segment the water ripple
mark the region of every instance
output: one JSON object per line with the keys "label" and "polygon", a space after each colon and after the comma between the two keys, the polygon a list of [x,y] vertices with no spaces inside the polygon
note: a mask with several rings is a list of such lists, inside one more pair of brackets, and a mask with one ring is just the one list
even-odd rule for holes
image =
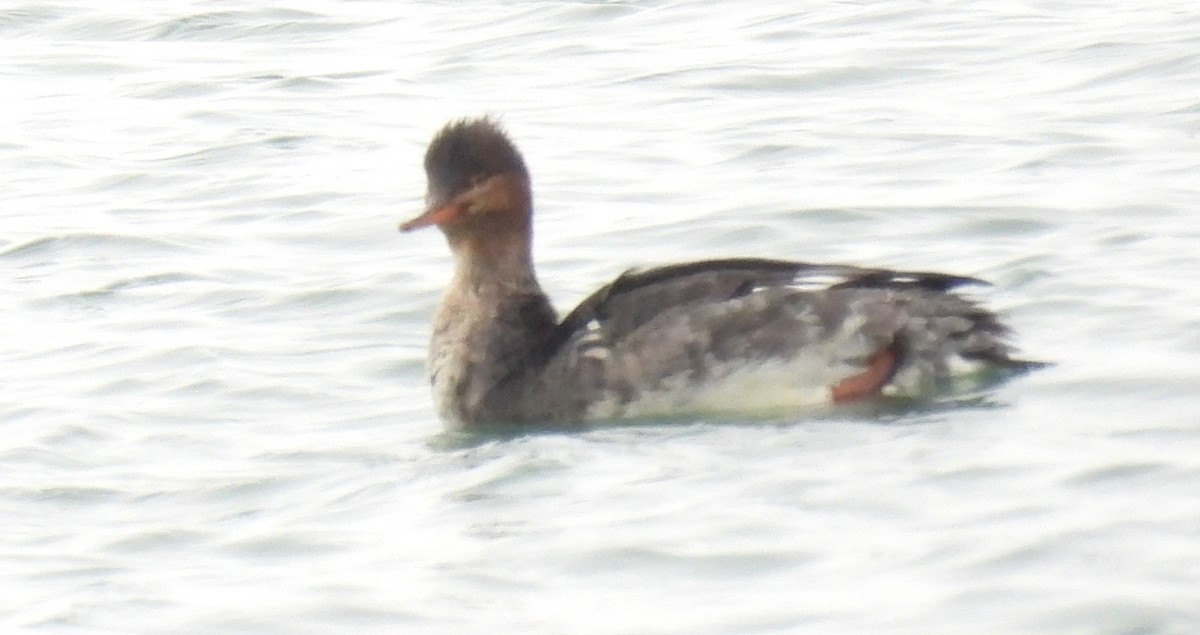
{"label": "water ripple", "polygon": [[[511,5],[314,0],[279,8],[200,0],[154,3],[23,0],[0,8],[5,93],[0,253],[0,391],[3,626],[69,632],[417,633],[1197,632],[1197,571],[1200,309],[1195,260],[1200,140],[1200,13],[1185,3],[928,7],[915,2],[811,4],[587,2]],[[630,266],[750,254],[966,273],[994,283],[974,291],[1005,313],[1026,353],[1057,364],[968,400],[925,407],[851,408],[820,419],[743,422],[647,422],[568,434],[460,435],[437,422],[423,367],[431,313],[451,271],[444,239],[435,232],[399,236],[395,223],[422,206],[424,144],[445,119],[487,112],[501,116],[527,156],[538,202],[538,274],[562,310]]]}

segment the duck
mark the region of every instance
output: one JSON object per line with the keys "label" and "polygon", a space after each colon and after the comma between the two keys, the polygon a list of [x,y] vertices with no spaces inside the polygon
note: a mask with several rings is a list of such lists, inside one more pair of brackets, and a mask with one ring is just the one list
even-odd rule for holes
{"label": "duck", "polygon": [[1009,327],[992,311],[964,293],[962,288],[987,283],[971,276],[748,257],[705,260],[626,271],[591,294],[561,319],[538,281],[532,256],[533,200],[530,175],[523,157],[496,118],[485,116],[450,121],[435,134],[423,157],[427,183],[424,212],[398,226],[403,233],[436,226],[445,237],[454,261],[453,273],[433,317],[427,368],[437,415],[452,429],[478,430],[494,426],[582,426],[604,421],[817,412],[880,399],[921,399],[954,390],[966,378],[1006,376],[1042,365],[1015,356]]}

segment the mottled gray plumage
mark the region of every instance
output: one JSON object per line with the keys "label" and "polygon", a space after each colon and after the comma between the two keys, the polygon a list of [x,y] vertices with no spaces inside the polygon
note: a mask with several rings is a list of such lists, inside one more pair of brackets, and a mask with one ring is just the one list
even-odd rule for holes
{"label": "mottled gray plumage", "polygon": [[426,155],[431,217],[447,235],[456,259],[456,273],[436,316],[430,359],[430,374],[440,415],[453,424],[471,426],[493,423],[573,424],[587,420],[719,410],[739,411],[829,403],[830,389],[854,377],[882,373],[863,390],[919,396],[947,387],[960,371],[1019,370],[1034,364],[1013,358],[1007,330],[997,316],[956,291],[959,286],[983,283],[970,277],[758,259],[704,261],[626,273],[590,296],[560,321],[536,280],[529,252],[531,201],[523,159],[494,122],[483,119],[451,123],[436,136]]}

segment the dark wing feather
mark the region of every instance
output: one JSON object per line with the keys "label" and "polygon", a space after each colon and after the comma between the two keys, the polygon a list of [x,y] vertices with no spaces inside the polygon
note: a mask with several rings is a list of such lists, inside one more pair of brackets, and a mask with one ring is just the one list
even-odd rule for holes
{"label": "dark wing feather", "polygon": [[754,290],[775,287],[792,287],[813,289],[811,280],[821,280],[821,287],[832,289],[867,288],[919,289],[943,293],[959,286],[988,283],[975,278],[938,273],[897,271],[780,260],[745,258],[705,261],[665,266],[641,271],[629,270],[585,299],[561,321],[555,337],[564,341],[592,320],[602,321],[607,332],[615,339],[632,331],[666,310],[698,302],[719,302],[745,295]]}
{"label": "dark wing feather", "polygon": [[850,288],[902,288],[909,289],[916,288],[939,292],[946,292],[961,286],[970,285],[990,285],[986,281],[972,277],[932,272],[911,272],[880,269],[863,269],[860,274],[830,287],[839,289]]}
{"label": "dark wing feather", "polygon": [[602,321],[609,332],[615,336],[631,331],[665,310],[701,301],[718,302],[747,294],[755,288],[785,285],[795,277],[797,271],[816,266],[804,263],[758,259],[732,259],[670,265],[641,271],[629,270],[581,302],[559,325],[569,334],[593,320]]}

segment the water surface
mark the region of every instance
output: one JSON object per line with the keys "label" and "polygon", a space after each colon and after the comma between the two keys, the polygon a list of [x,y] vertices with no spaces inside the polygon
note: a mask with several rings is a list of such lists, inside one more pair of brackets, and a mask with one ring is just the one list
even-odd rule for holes
{"label": "water surface", "polygon": [[[269,6],[196,0],[144,3],[34,0],[0,7],[0,175],[0,428],[0,623],[8,631],[80,633],[852,633],[875,632],[1192,633],[1200,629],[1200,397],[1200,222],[1200,11],[1174,3],[940,5],[907,1],[884,3],[524,3],[507,6],[318,0]],[[765,423],[698,421],[466,441],[441,432],[422,374],[429,319],[450,265],[437,232],[398,236],[395,223],[421,209],[423,145],[446,119],[485,113],[501,116],[533,169],[538,207],[537,256],[543,283],[563,309],[626,267],[742,254],[958,272],[994,281],[982,295],[1013,322],[1025,352],[1057,366],[1000,387],[980,403],[879,416],[851,412]]]}

